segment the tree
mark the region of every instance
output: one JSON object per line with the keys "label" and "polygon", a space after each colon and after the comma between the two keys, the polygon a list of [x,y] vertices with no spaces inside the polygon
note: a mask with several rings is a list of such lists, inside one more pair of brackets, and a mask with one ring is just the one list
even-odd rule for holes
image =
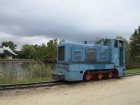
{"label": "tree", "polygon": [[[52,39],[54,40],[50,40],[47,44],[47,45],[43,43],[44,44],[37,46],[39,45],[36,45],[34,46],[36,50],[36,55],[35,53],[34,59],[39,60],[50,62],[55,62],[56,60],[57,54],[57,50],[58,40],[56,39]],[[65,42],[64,38],[63,40],[60,40],[59,44]]]}
{"label": "tree", "polygon": [[55,40],[50,40],[47,44],[47,61],[50,62],[55,62],[56,61],[57,53],[57,43],[58,45],[57,39],[53,39]]}
{"label": "tree", "polygon": [[[3,46],[8,47],[11,49],[11,50],[15,52],[15,50],[17,46],[17,45],[13,43],[15,42],[9,41],[4,41],[6,42],[2,42],[1,47],[5,47]],[[3,59],[5,56],[6,55],[10,55],[12,54],[8,51],[4,51]],[[14,55],[13,57],[15,57]]]}
{"label": "tree", "polygon": [[43,44],[39,46],[37,45],[34,46],[36,50],[35,56],[34,59],[39,60],[41,60],[46,61],[47,57],[47,44],[46,46],[43,42]]}
{"label": "tree", "polygon": [[140,27],[139,25],[138,30],[137,28],[131,36],[130,39],[130,48],[131,60],[132,64],[136,66],[134,67],[138,67],[140,60]]}
{"label": "tree", "polygon": [[2,46],[8,47],[12,50],[15,51],[15,50],[17,46],[17,45],[13,43],[15,42],[10,41],[4,41],[6,42],[2,42]]}
{"label": "tree", "polygon": [[26,44],[22,46],[21,51],[21,55],[25,58],[31,59],[35,57],[34,56],[36,52],[35,47],[32,45],[31,45]]}
{"label": "tree", "polygon": [[[52,39],[54,40],[50,40],[47,44],[42,43],[44,44],[38,45],[31,45],[25,44],[27,45],[22,46],[21,52],[19,53],[19,57],[22,58],[28,58],[32,59],[45,61],[52,62],[56,62],[57,56],[57,50],[58,40],[56,39]],[[64,38],[63,40],[60,40],[59,44],[63,42],[65,42]]]}
{"label": "tree", "polygon": [[66,41],[63,39],[61,40],[60,40],[59,44],[64,43]]}

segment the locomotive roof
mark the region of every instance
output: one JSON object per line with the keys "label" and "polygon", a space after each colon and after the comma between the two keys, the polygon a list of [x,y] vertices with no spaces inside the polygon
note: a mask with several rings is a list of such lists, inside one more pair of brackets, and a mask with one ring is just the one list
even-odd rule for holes
{"label": "locomotive roof", "polygon": [[66,45],[67,44],[72,45],[76,45],[89,46],[98,46],[100,45],[88,44],[76,43],[62,43],[58,45]]}
{"label": "locomotive roof", "polygon": [[[75,45],[88,46],[101,46],[103,47],[105,45],[102,46],[102,45],[90,44],[78,43],[64,43],[66,42],[60,44],[57,46],[70,45]],[[102,39],[104,38],[100,39],[100,41],[111,40],[112,40],[125,41],[122,39]]]}

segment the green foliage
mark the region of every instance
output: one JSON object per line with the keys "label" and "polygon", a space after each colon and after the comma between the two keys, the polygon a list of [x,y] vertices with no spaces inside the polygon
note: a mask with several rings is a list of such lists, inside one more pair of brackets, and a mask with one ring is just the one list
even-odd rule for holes
{"label": "green foliage", "polygon": [[23,46],[20,54],[23,55],[24,58],[27,58],[32,59],[34,56],[36,52],[35,47],[33,45],[29,45],[27,44]]}
{"label": "green foliage", "polygon": [[[8,47],[15,52],[15,50],[17,46],[17,45],[13,43],[15,42],[9,41],[4,41],[6,42],[2,42],[2,45],[1,43],[0,47],[4,47],[2,46]],[[2,59],[5,58],[5,53],[6,55],[10,55],[12,54],[8,51],[4,51],[4,54],[0,54],[2,55],[0,56]]]}
{"label": "green foliage", "polygon": [[47,44],[46,46],[43,42],[43,44],[39,46],[38,45],[34,46],[36,50],[36,52],[34,58],[36,60],[40,60],[45,61],[47,58]]}
{"label": "green foliage", "polygon": [[[19,56],[20,58],[33,59],[40,61],[54,62],[52,63],[56,62],[57,56],[57,50],[58,40],[56,39],[52,39],[54,40],[50,40],[47,44],[42,43],[44,44],[38,45],[29,45],[27,44],[22,47],[21,52],[19,52]],[[59,43],[65,42],[64,38],[63,41],[62,39]]]}
{"label": "green foliage", "polygon": [[133,73],[140,73],[140,69],[129,69],[131,70],[126,70],[126,74]]}
{"label": "green foliage", "polygon": [[51,73],[52,69],[55,69],[51,66],[55,66],[53,65],[46,65],[45,63],[41,62],[30,62],[28,63],[19,64],[15,63],[1,63],[0,66],[0,84],[3,84],[8,83],[6,84],[13,83],[20,83],[35,82],[44,81],[51,80]]}
{"label": "green foliage", "polygon": [[36,62],[38,63],[33,63],[27,64],[23,66],[23,70],[26,75],[25,79],[26,78],[30,79],[37,78],[45,78],[43,77],[51,78],[51,66],[49,65],[46,66],[45,64],[41,62]]}
{"label": "green foliage", "polygon": [[47,61],[50,62],[55,62],[56,61],[57,53],[57,46],[58,42],[57,44],[57,39],[53,39],[55,40],[50,40],[47,44]]}
{"label": "green foliage", "polygon": [[[18,58],[21,59],[34,59],[40,61],[55,62],[56,62],[57,56],[57,48],[58,40],[56,39],[52,39],[54,40],[50,40],[48,43],[44,44],[44,43],[40,45],[32,45],[26,44],[22,46],[21,51],[15,51],[15,50],[17,46],[16,44],[15,44],[11,41],[9,41],[3,42],[1,46],[3,46],[8,47],[9,45],[9,48],[16,52],[18,54]],[[64,38],[63,40],[60,40],[59,44],[65,42]],[[8,52],[4,52],[7,54],[8,54]],[[1,55],[2,58],[4,55]]]}
{"label": "green foliage", "polygon": [[131,62],[133,66],[134,64],[134,69],[136,67],[140,67],[139,65],[140,59],[140,27],[139,25],[138,30],[137,28],[131,36],[130,39],[130,48]]}
{"label": "green foliage", "polygon": [[58,43],[60,44],[65,42],[65,40],[63,39]]}
{"label": "green foliage", "polygon": [[10,41],[4,41],[6,42],[2,42],[2,46],[8,47],[12,50],[15,51],[15,50],[17,46],[17,45],[13,43],[15,42]]}
{"label": "green foliage", "polygon": [[53,78],[49,78],[43,77],[45,78],[36,78],[28,79],[18,80],[8,81],[6,80],[0,81],[0,84],[10,84],[23,83],[29,83],[38,82],[51,81],[52,79]]}
{"label": "green foliage", "polygon": [[16,77],[17,71],[15,70],[10,68],[6,68],[1,72],[0,81],[7,81],[16,80],[18,78]]}

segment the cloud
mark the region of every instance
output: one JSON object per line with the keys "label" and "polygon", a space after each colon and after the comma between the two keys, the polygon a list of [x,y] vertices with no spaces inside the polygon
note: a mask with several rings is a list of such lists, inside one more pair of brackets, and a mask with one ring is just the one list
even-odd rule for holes
{"label": "cloud", "polygon": [[44,44],[48,44],[46,43],[50,41],[48,40],[52,40],[52,38],[48,38],[43,36],[16,36],[8,34],[1,32],[0,33],[0,39],[3,39],[1,40],[0,41],[0,43],[7,41],[13,41],[15,45],[16,43],[17,47],[16,50],[21,50],[21,47],[26,44],[33,45],[37,45],[35,44],[40,45],[44,43]]}
{"label": "cloud", "polygon": [[[15,41],[20,44],[27,43],[40,43],[45,41],[41,41],[41,39],[47,41],[52,38],[64,39],[69,41],[78,42],[84,42],[82,41],[87,40],[91,41],[94,40],[97,36],[110,38],[114,38],[115,36],[120,35],[126,38],[127,39],[129,39],[129,36],[133,33],[134,29],[138,27],[140,22],[140,8],[138,4],[140,4],[140,0],[116,0],[118,1],[110,0],[105,0],[107,1],[99,0],[44,0],[11,0],[13,1],[5,0],[1,0],[0,3],[0,32],[9,35],[9,39],[13,39]],[[21,43],[15,40],[17,39],[15,38],[22,39]],[[6,38],[1,38],[0,40],[4,40]],[[36,40],[36,38],[40,38],[40,40]]]}

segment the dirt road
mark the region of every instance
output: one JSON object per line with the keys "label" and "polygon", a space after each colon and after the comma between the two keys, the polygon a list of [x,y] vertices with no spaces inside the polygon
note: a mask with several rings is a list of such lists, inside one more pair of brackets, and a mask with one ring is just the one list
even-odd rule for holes
{"label": "dirt road", "polygon": [[49,88],[46,87],[33,89],[4,91],[0,91],[0,105],[140,105],[140,77],[138,74],[137,76],[127,77],[119,79],[104,80],[98,81],[93,81],[86,83],[79,83],[71,85],[58,86]]}

